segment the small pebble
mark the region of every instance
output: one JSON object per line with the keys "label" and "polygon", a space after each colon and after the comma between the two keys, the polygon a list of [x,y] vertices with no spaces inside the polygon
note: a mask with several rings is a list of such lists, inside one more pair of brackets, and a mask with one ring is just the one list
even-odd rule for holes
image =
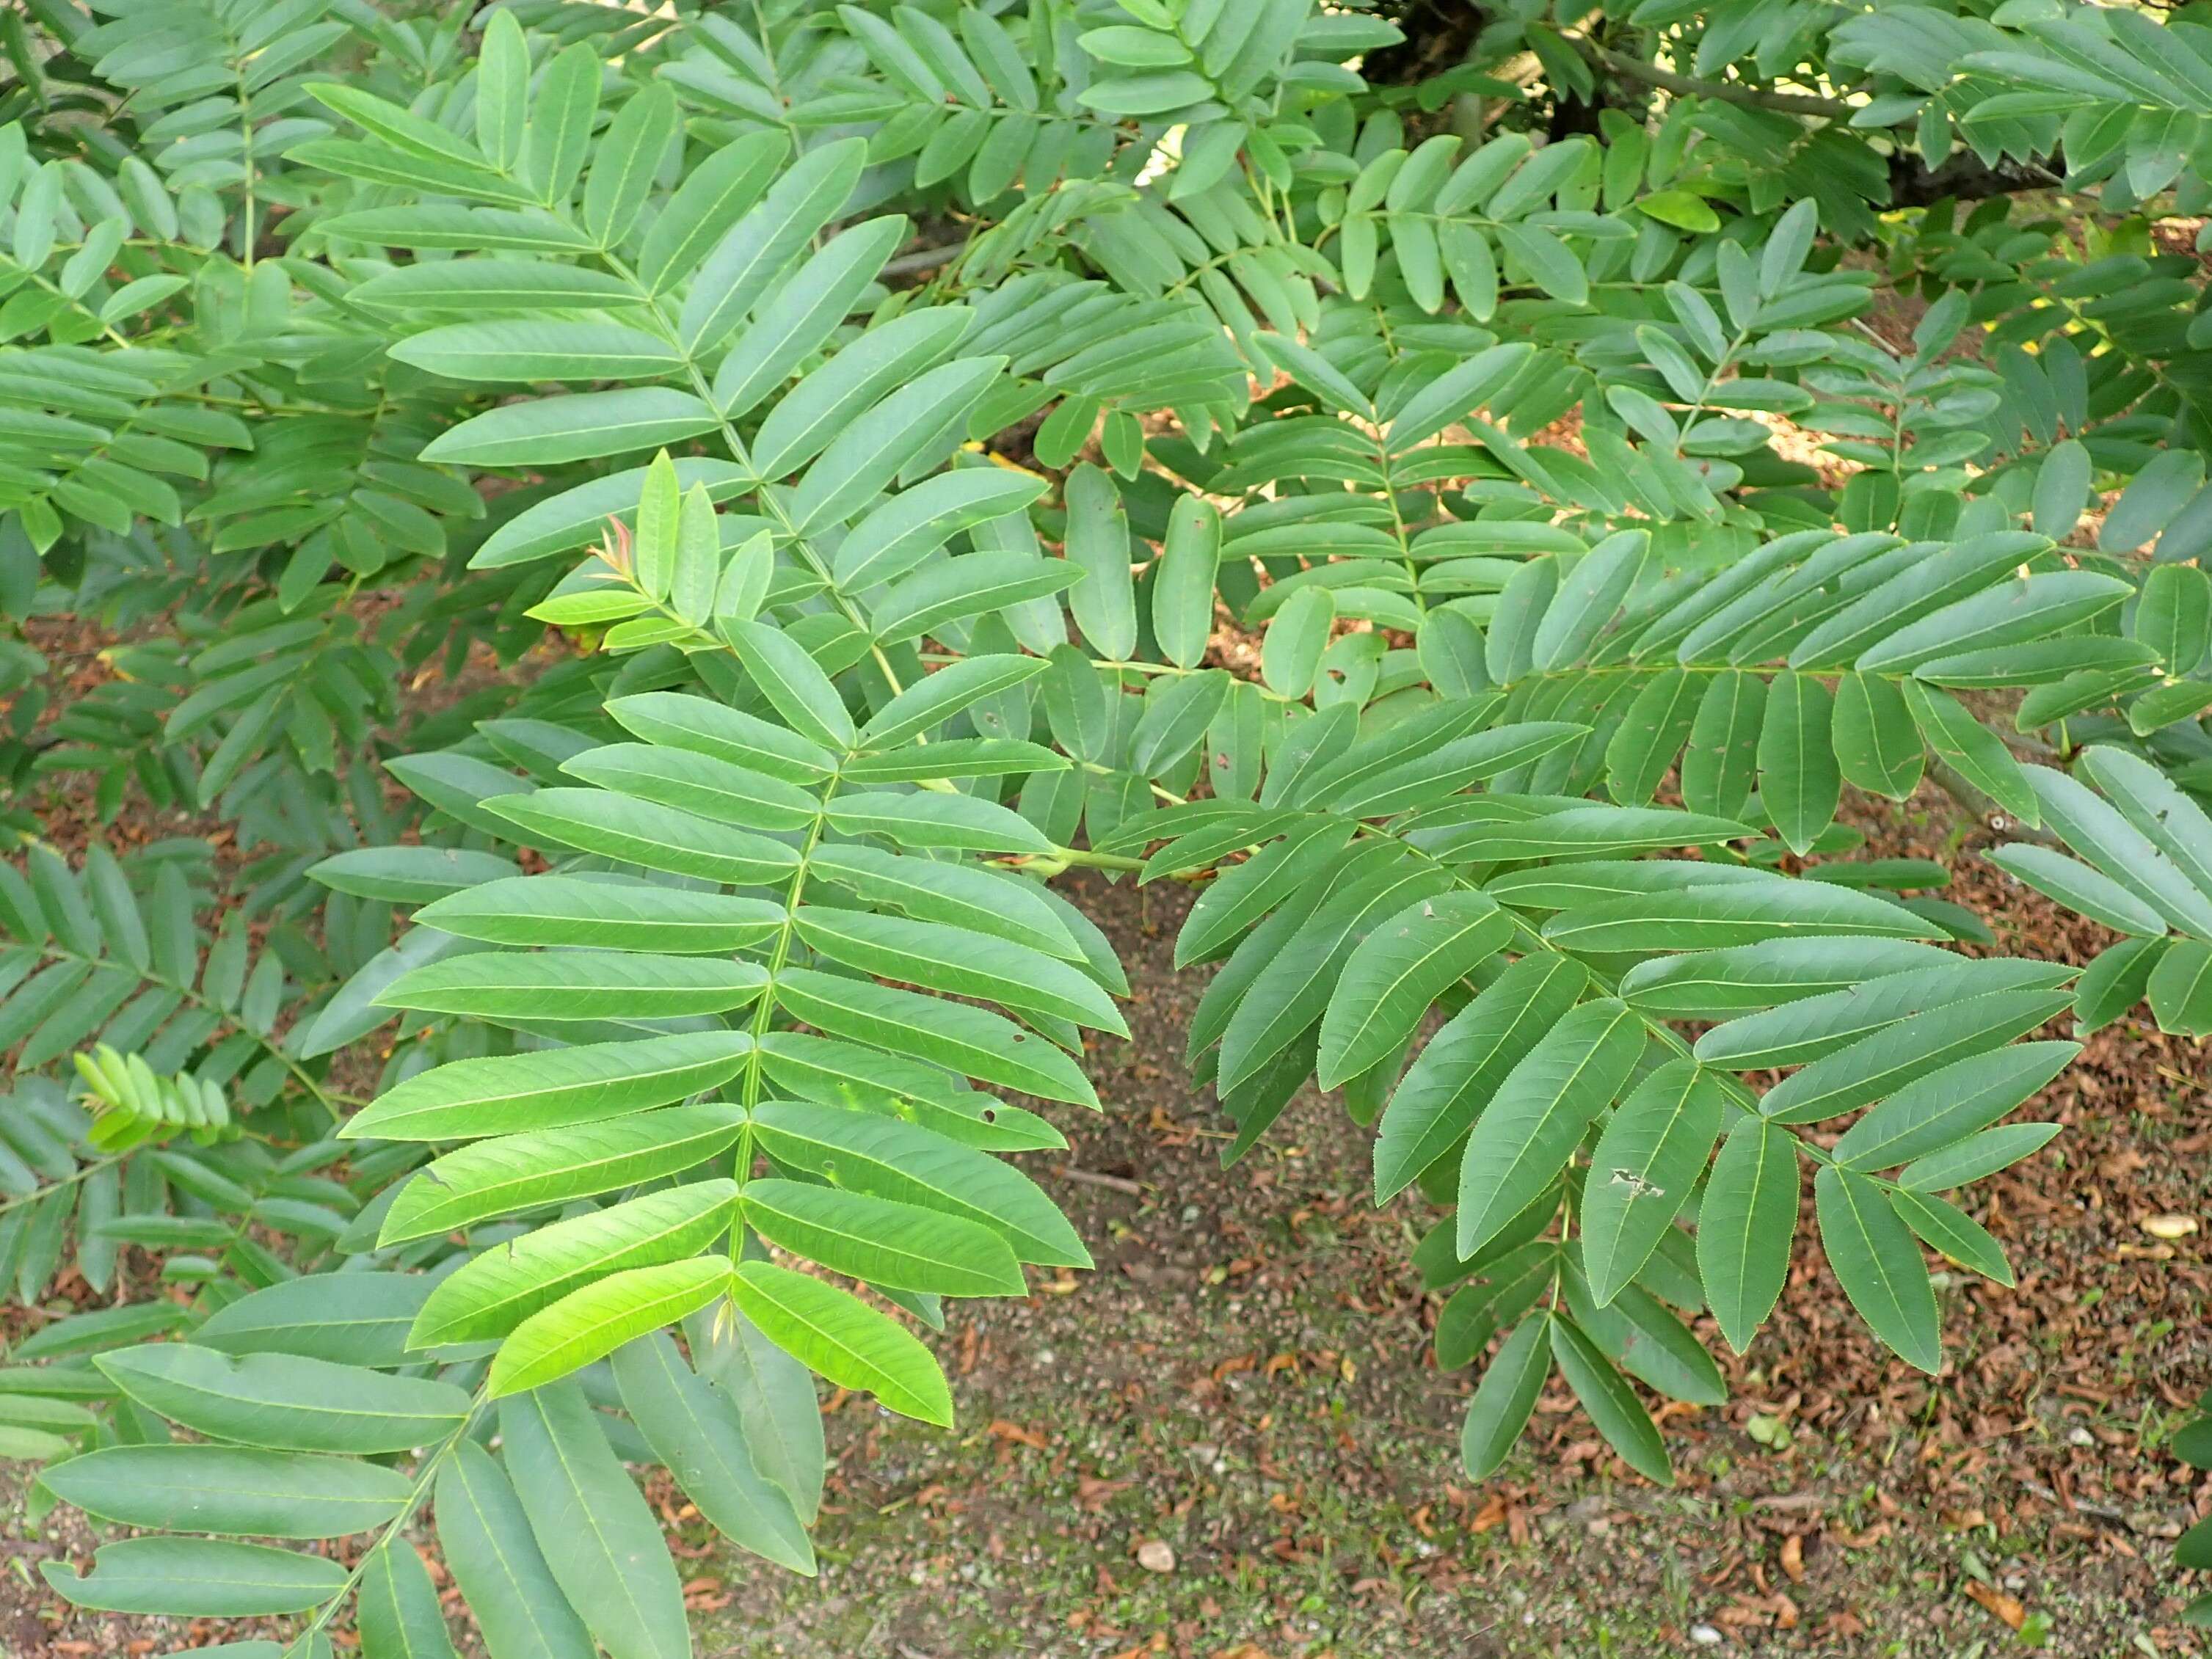
{"label": "small pebble", "polygon": [[1161,1574],[1173,1573],[1176,1565],[1176,1559],[1171,1546],[1164,1540],[1154,1539],[1139,1544],[1135,1552],[1136,1559],[1140,1566],[1152,1572]]}
{"label": "small pebble", "polygon": [[1723,1639],[1721,1632],[1711,1625],[1700,1623],[1691,1626],[1689,1632],[1690,1638],[1694,1644],[1704,1646],[1718,1645]]}

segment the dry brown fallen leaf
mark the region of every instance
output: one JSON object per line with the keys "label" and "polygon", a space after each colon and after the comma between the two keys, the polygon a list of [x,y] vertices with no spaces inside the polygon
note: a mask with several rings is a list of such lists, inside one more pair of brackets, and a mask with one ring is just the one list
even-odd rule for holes
{"label": "dry brown fallen leaf", "polygon": [[2027,1610],[2018,1599],[1978,1580],[1968,1579],[1964,1585],[1966,1594],[2013,1630],[2020,1631],[2025,1623]]}

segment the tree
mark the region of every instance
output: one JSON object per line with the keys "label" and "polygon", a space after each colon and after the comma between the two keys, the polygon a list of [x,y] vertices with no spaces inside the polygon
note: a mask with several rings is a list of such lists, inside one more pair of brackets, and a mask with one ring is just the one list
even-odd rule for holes
{"label": "tree", "polygon": [[[1630,1466],[1671,1478],[1643,1391],[1717,1404],[1725,1386],[1688,1317],[1752,1344],[1806,1225],[1874,1333],[1924,1371],[1942,1363],[1926,1250],[2008,1283],[2002,1251],[1952,1194],[2045,1146],[2055,1126],[2007,1121],[2075,1055],[2051,1021],[2094,1030],[2144,999],[2166,1030],[2212,1032],[2211,607],[2197,261],[2154,240],[2153,212],[2200,209],[2212,38],[2187,12],[1644,6],[1568,25],[1517,9],[1430,62],[1377,16],[1251,0],[978,6],[373,8],[362,0],[40,0],[0,27],[17,78],[0,102],[0,608],[11,618],[9,773],[25,862],[0,866],[0,1024],[18,1079],[0,1124],[0,1264],[28,1304],[67,1261],[112,1304],[40,1322],[0,1372],[0,1451],[41,1462],[45,1498],[148,1532],[47,1577],[72,1601],[126,1612],[302,1616],[290,1654],[354,1620],[368,1656],[452,1650],[408,1529],[424,1512],[494,1655],[688,1652],[678,1579],[624,1463],[658,1463],[735,1543],[805,1572],[823,1475],[814,1375],[940,1424],[951,1395],[917,1324],[1089,1255],[1015,1156],[1063,1143],[1048,1117],[989,1091],[1089,1109],[1082,1033],[1125,1031],[1111,948],[1049,882],[1069,866],[1201,883],[1177,962],[1217,964],[1189,1039],[1245,1153],[1310,1079],[1374,1128],[1376,1200],[1416,1188],[1440,1211],[1413,1263],[1443,1304],[1438,1360],[1480,1366],[1462,1446],[1478,1479],[1504,1459],[1554,1366]],[[1991,941],[1935,864],[1856,859],[1844,787],[1903,799],[1927,777],[2021,833],[2002,867],[2120,936],[2087,969],[1954,949]],[[62,856],[40,834],[63,787],[118,814],[197,812],[228,832]],[[112,633],[112,678],[51,711],[40,641],[66,617]],[[1909,333],[1867,323],[1883,289],[1924,304]],[[166,1296],[118,1269],[123,1246],[158,1253]],[[2066,213],[2004,193],[2063,177]],[[240,1539],[348,1538],[346,1557]]]}

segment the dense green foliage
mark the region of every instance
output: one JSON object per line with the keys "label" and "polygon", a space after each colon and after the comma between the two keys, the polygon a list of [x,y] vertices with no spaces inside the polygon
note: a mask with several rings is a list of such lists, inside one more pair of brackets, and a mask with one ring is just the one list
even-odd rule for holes
{"label": "dense green foliage", "polygon": [[[625,1464],[657,1463],[734,1543],[805,1572],[824,1474],[816,1376],[933,1423],[952,1403],[927,1341],[951,1297],[1024,1294],[1024,1269],[1090,1260],[1018,1156],[1065,1144],[1039,1103],[1091,1109],[1085,1032],[1125,1032],[1112,950],[1049,882],[1069,866],[1201,884],[1176,958],[1216,966],[1189,1039],[1244,1154],[1310,1079],[1373,1128],[1376,1201],[1418,1188],[1436,1217],[1413,1266],[1439,1291],[1438,1363],[1480,1368],[1462,1448],[1478,1479],[1507,1457],[1555,1366],[1626,1464],[1671,1479],[1645,1391],[1712,1406],[1726,1385],[1689,1321],[1752,1346],[1806,1226],[1875,1334],[1923,1371],[1943,1364],[1928,1250],[2008,1284],[2004,1254],[1953,1194],[2045,1146],[2056,1126],[2010,1120],[2079,1050],[2035,1032],[2149,1010],[2167,1031],[2212,1034],[2212,494],[2203,283],[2159,219],[2212,204],[2212,26],[2044,0],[1849,9],[1797,0],[1498,10],[1440,50],[1374,14],[1280,0],[677,5],[673,17],[571,0],[458,8],[307,0],[35,0],[0,27],[0,549],[9,817],[27,849],[1,870],[0,1277],[40,1312],[0,1372],[0,1454],[43,1462],[39,1497],[144,1532],[47,1577],[71,1601],[125,1612],[301,1615],[297,1637],[225,1651],[310,1656],[350,1625],[369,1659],[453,1651],[410,1530],[428,1520],[494,1659],[689,1653],[678,1575]],[[1999,864],[2119,937],[2087,969],[1956,949],[1990,941],[1935,863],[1856,857],[1844,787],[1904,799],[1929,777],[2019,837]],[[64,814],[190,831],[63,856],[41,835]],[[88,624],[108,673],[49,706]],[[65,1263],[100,1305],[50,1300]]]}

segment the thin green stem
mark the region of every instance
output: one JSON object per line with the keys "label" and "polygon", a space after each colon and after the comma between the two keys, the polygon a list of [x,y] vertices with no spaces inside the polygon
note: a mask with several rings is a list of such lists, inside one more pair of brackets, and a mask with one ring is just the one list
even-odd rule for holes
{"label": "thin green stem", "polygon": [[[1170,806],[1186,805],[1188,798],[1176,793],[1156,781],[1148,784],[1151,793],[1164,805]],[[1097,762],[1085,761],[1079,763],[1082,769],[1098,775],[1113,776],[1124,775],[1114,769]]]}
{"label": "thin green stem", "polygon": [[41,270],[24,265],[4,253],[0,253],[0,276],[13,271],[26,278],[33,285],[62,300],[72,309],[98,322],[101,331],[111,343],[127,349],[145,343],[131,340],[104,320],[79,298],[67,294]]}
{"label": "thin green stem", "polygon": [[38,1202],[54,1192],[79,1182],[100,1171],[118,1165],[130,1154],[126,1152],[110,1155],[80,1165],[72,1174],[45,1184],[33,1192],[0,1201],[0,1215],[3,1215],[17,1207]]}
{"label": "thin green stem", "polygon": [[[1664,1018],[1650,1014],[1622,998],[1624,1005],[1650,1036],[1677,1056],[1696,1060],[1693,1046]],[[1723,1068],[1708,1066],[1728,1101],[1741,1115],[1771,1123],[1758,1108],[1757,1097],[1737,1076]],[[1481,891],[1480,884],[1468,880],[1462,872],[1377,826],[1361,824],[1359,833],[1392,837],[1407,852],[1436,866],[1457,886],[1468,891]],[[1512,921],[1523,955],[1540,951],[1551,957],[1565,956],[1521,914],[1502,906],[1501,910]],[[1793,1133],[1790,1135],[1800,1152],[1815,1164],[1833,1162],[1827,1153]],[[1592,981],[1607,995],[1619,997],[1619,982],[1583,962]]]}
{"label": "thin green stem", "polygon": [[903,689],[900,678],[853,601],[837,587],[830,573],[771,489],[771,481],[760,475],[740,434],[713,395],[711,382],[657,295],[625,262],[608,250],[599,255],[611,273],[629,284],[647,307],[657,331],[678,353],[694,393],[714,416],[720,434],[733,460],[754,477],[753,499],[779,524],[794,552],[804,561],[846,619],[871,637],[871,655],[895,695]]}
{"label": "thin green stem", "polygon": [[[744,1067],[740,1087],[740,1103],[745,1114],[732,1176],[742,1191],[750,1178],[754,1153],[753,1112],[758,1103],[762,1078],[762,1044],[769,1031],[777,1005],[777,979],[787,963],[812,855],[823,833],[829,802],[842,782],[842,771],[825,782],[820,807],[810,826],[785,897],[784,915],[765,964],[767,975],[750,1030],[751,1043],[744,1056]],[[732,1229],[730,1249],[733,1261],[740,1256],[743,1247],[742,1229]]]}
{"label": "thin green stem", "polygon": [[1750,331],[1747,328],[1739,331],[1725,346],[1718,359],[1706,374],[1695,399],[1691,401],[1682,419],[1674,453],[1675,459],[1686,460],[1681,447],[1681,440],[1704,412],[1720,382],[1720,377],[1749,342]]}
{"label": "thin green stem", "polygon": [[[1133,659],[1120,660],[1094,657],[1089,659],[1091,665],[1103,671],[1156,676],[1186,676],[1217,672],[1205,665],[1186,667],[1174,664]],[[1246,682],[1267,701],[1297,704],[1304,701],[1269,689],[1256,682]],[[921,652],[921,659],[925,665],[941,665],[963,660],[957,654],[944,652]]]}
{"label": "thin green stem", "polygon": [[436,1476],[446,1462],[475,1428],[477,1420],[489,1402],[485,1383],[480,1383],[472,1395],[467,1410],[458,1426],[430,1452],[418,1468],[415,1480],[398,1514],[379,1530],[374,1542],[362,1554],[337,1592],[319,1608],[313,1619],[294,1638],[295,1644],[285,1650],[307,1652],[312,1638],[325,1628],[356,1589],[379,1551],[391,1547],[400,1531],[410,1523],[428,1494]]}
{"label": "thin green stem", "polygon": [[1048,854],[1019,856],[1000,861],[1007,867],[1051,874],[1067,867],[1086,867],[1124,872],[1142,872],[1146,861],[1130,857],[1099,853],[1086,849],[1055,846]]}
{"label": "thin green stem", "polygon": [[1383,429],[1378,427],[1371,430],[1378,468],[1382,476],[1382,495],[1390,511],[1392,530],[1407,575],[1411,596],[1416,610],[1425,615],[1428,607],[1420,589],[1419,563],[1412,551],[1407,526],[1399,504],[1397,489],[1392,477],[1391,455]]}

